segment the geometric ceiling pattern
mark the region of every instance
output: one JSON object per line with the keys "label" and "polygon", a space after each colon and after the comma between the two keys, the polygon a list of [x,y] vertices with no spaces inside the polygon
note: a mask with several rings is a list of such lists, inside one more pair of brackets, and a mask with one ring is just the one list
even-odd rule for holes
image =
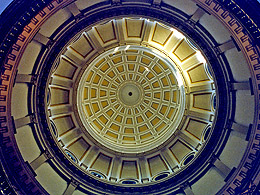
{"label": "geometric ceiling pattern", "polygon": [[[260,188],[259,155],[259,119],[259,69],[259,22],[253,13],[246,14],[243,3],[231,1],[201,0],[185,0],[181,1],[157,0],[138,1],[130,0],[101,0],[95,1],[75,0],[36,0],[31,2],[15,0],[2,14],[0,29],[1,42],[0,47],[1,76],[0,97],[0,161],[0,190],[2,194],[181,194],[237,194],[251,192],[258,193]],[[256,11],[259,3],[252,1]]]}
{"label": "geometric ceiling pattern", "polygon": [[[129,19],[123,18],[92,27],[90,31],[84,32],[77,41],[68,46],[67,51],[60,58],[59,64],[52,74],[49,90],[50,99],[48,109],[51,114],[50,121],[51,126],[56,130],[57,139],[70,158],[87,172],[106,180],[125,184],[132,183],[145,183],[165,178],[170,174],[174,174],[185,165],[192,161],[211,133],[211,125],[214,118],[215,109],[213,104],[215,95],[214,84],[212,77],[208,71],[206,61],[199,50],[183,35],[176,30],[162,24],[144,19]],[[95,45],[101,45],[105,49],[118,42],[117,37],[121,32],[114,29],[120,29],[124,35],[121,39],[125,42],[125,46],[121,46],[110,49],[99,55],[92,60],[91,56],[95,56]],[[73,54],[83,61],[86,65],[80,66],[68,56]],[[72,83],[70,87],[62,85],[58,80]],[[147,46],[142,45],[145,33],[147,38]],[[56,110],[65,110],[57,113]],[[68,107],[74,108],[66,111]]]}

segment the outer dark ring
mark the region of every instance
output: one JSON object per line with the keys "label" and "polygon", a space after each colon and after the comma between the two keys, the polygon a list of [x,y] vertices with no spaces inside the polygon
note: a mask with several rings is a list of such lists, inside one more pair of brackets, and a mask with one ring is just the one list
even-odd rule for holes
{"label": "outer dark ring", "polygon": [[[189,166],[175,176],[163,182],[156,184],[152,184],[141,187],[125,187],[104,183],[96,180],[84,173],[70,162],[60,151],[59,147],[57,146],[47,122],[45,110],[45,98],[39,98],[37,103],[38,107],[37,113],[39,114],[41,129],[44,135],[48,145],[48,147],[52,149],[55,156],[70,173],[80,180],[85,179],[81,182],[106,192],[119,194],[123,192],[133,194],[144,194],[159,193],[160,191],[169,192],[188,181],[192,184],[202,176],[204,171],[206,171],[209,167],[208,161],[211,159],[214,154],[221,152],[221,148],[223,147],[228,136],[228,132],[226,132],[227,124],[227,118],[233,113],[229,103],[230,101],[228,85],[227,84],[229,80],[228,70],[224,69],[223,61],[219,60],[216,53],[213,48],[217,46],[216,42],[200,25],[200,29],[193,28],[192,25],[185,25],[184,21],[186,16],[178,10],[178,14],[166,12],[155,7],[142,6],[137,5],[113,7],[98,11],[83,18],[76,23],[73,23],[70,28],[66,29],[62,34],[58,40],[54,43],[42,62],[41,72],[39,74],[39,83],[37,91],[37,96],[41,97],[45,97],[47,89],[46,88],[52,67],[57,58],[68,42],[82,30],[104,19],[115,18],[134,15],[149,18],[166,23],[180,30],[193,40],[202,51],[210,65],[214,74],[215,81],[217,92],[219,96],[218,100],[220,106],[217,108],[217,112],[212,134],[206,146],[194,162]],[[177,10],[172,7],[168,7],[172,10],[176,12]],[[206,36],[201,36],[199,32],[203,32]]]}
{"label": "outer dark ring", "polygon": [[[18,36],[22,31],[23,29],[37,13],[45,7],[51,0],[15,0],[2,14],[0,18],[0,38],[2,42],[0,46],[0,63],[1,73],[3,73],[5,69],[3,65],[13,44],[16,42]],[[23,194],[46,194],[46,191],[39,186],[37,191],[32,191],[36,184],[32,182],[27,182],[28,178],[24,177],[19,173],[24,172],[21,165],[24,162],[19,162],[18,156],[12,147],[8,145],[10,141],[14,141],[10,135],[10,137],[3,135],[8,131],[12,132],[13,130],[1,124],[6,122],[4,117],[1,117],[0,138],[0,146],[1,144],[0,153],[1,162],[0,171],[0,188],[3,194],[14,194],[18,193]],[[259,28],[254,24],[250,20],[249,16],[254,19],[259,20],[256,13],[248,11],[252,4],[249,6],[245,3],[252,3],[259,7],[259,3],[254,0],[241,1],[239,0],[236,1],[242,8],[246,10],[248,15],[241,10],[233,0],[220,0],[218,1],[242,23],[247,31],[249,36],[253,38],[252,44],[255,45],[260,43]],[[212,68],[215,72],[215,80],[220,87],[222,83],[225,87],[225,91],[219,90],[219,102],[224,103],[229,100],[227,95],[228,89],[225,85],[224,80],[218,79],[218,78],[224,70],[217,70],[218,66],[214,64],[215,53],[206,52],[209,48],[203,48],[206,44],[199,42],[199,36],[197,41],[195,40],[196,34],[193,38],[201,48],[211,63]],[[251,179],[255,177],[259,171],[259,146],[254,159],[252,162],[252,168],[246,173],[246,177],[243,181],[241,185],[235,188],[237,195],[241,190],[245,191],[248,187]],[[220,132],[214,132],[211,138],[223,134],[223,127],[230,129],[230,126],[221,120],[225,121],[229,113],[232,119],[233,113],[230,113],[225,109],[220,106],[219,113],[224,110],[225,114],[218,115],[215,127]],[[214,144],[219,143],[216,141],[207,147],[203,152],[212,152],[214,149]],[[164,187],[171,182],[176,182],[177,178],[172,180],[165,182]],[[256,187],[259,192],[260,185],[251,187],[253,192]],[[45,85],[42,85],[42,90],[45,90]],[[231,106],[227,104],[225,108],[229,108]],[[55,59],[55,54],[52,54],[52,58]],[[45,60],[52,62],[51,58]],[[232,80],[232,75],[229,75],[231,82]],[[200,162],[198,158],[194,163]],[[218,155],[221,151],[220,149],[217,153]],[[183,30],[189,35],[188,31]],[[3,79],[1,77],[1,85]],[[42,122],[44,122],[44,118],[42,118]],[[260,130],[260,126],[256,129]],[[102,185],[108,189],[103,183]],[[158,184],[157,188],[161,188]],[[195,179],[190,182],[193,183]],[[189,31],[192,32],[193,28]],[[152,187],[151,190],[156,188]],[[42,84],[44,81],[42,78]],[[149,193],[153,193],[150,190]],[[259,21],[257,23],[259,26]]]}

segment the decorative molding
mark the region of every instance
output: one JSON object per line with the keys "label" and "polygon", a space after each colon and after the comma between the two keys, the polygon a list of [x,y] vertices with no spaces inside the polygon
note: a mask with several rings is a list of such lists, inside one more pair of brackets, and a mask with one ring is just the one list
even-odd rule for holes
{"label": "decorative molding", "polygon": [[[195,0],[198,4],[220,20],[229,30],[232,34],[232,38],[233,37],[246,58],[252,75],[252,82],[255,96],[260,98],[260,72],[259,47],[255,44],[253,40],[248,33],[248,29],[245,28],[227,8],[235,7],[238,11],[240,9],[235,3],[234,1],[226,1],[226,4],[230,4],[224,9],[223,5],[214,0]],[[254,136],[251,135],[250,143],[248,145],[247,151],[245,154],[243,159],[237,169],[238,169],[226,184],[219,192],[221,194],[236,194],[236,190],[241,186],[242,182],[246,177],[254,168],[251,166],[246,166],[252,164],[254,160],[250,158],[258,152],[259,152],[260,148],[260,130],[260,120],[259,109],[255,109],[255,117],[251,132]],[[255,98],[255,107],[258,108],[259,106],[259,99]],[[254,183],[259,184],[260,178],[256,178]],[[240,17],[243,22],[242,17],[249,17],[240,15]]]}

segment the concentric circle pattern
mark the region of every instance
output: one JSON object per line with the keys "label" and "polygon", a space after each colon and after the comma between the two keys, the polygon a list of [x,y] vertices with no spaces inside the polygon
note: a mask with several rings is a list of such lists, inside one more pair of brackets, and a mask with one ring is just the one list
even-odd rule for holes
{"label": "concentric circle pattern", "polygon": [[119,98],[119,99],[123,105],[130,107],[132,107],[138,104],[141,100],[142,96],[144,93],[141,92],[141,88],[137,83],[133,82],[127,82],[123,84],[122,84],[118,90],[117,94]]}
{"label": "concentric circle pattern", "polygon": [[255,0],[251,0],[250,4],[237,0],[184,0],[180,1],[162,0],[110,0],[14,0],[1,15],[0,36],[2,38],[0,46],[1,81],[0,92],[0,194],[59,194],[70,195],[99,194],[193,194],[197,195],[220,194],[244,194],[250,191],[254,194],[259,194],[260,184],[259,159],[260,141],[259,126],[260,122],[259,111],[260,76],[259,59],[259,37],[258,16],[248,9],[259,10],[259,3]]}
{"label": "concentric circle pattern", "polygon": [[[184,112],[184,91],[180,75],[176,70],[174,64],[164,59],[147,48],[134,46],[126,48],[127,46],[117,48],[115,52],[111,50],[100,56],[88,66],[81,79],[78,89],[79,110],[84,110],[84,114],[81,117],[88,132],[97,140],[108,148],[119,152],[134,153],[144,152],[153,149],[162,143],[176,131]],[[178,77],[179,81],[175,78]]]}
{"label": "concentric circle pattern", "polygon": [[176,174],[194,160],[211,133],[211,128],[215,113],[212,104],[213,95],[215,91],[213,78],[208,74],[206,61],[201,52],[180,32],[164,24],[146,19],[121,18],[96,25],[89,30],[77,35],[74,39],[69,42],[61,55],[57,57],[57,65],[50,74],[49,89],[49,101],[46,105],[49,111],[50,126],[54,133],[53,137],[66,157],[91,177],[107,182],[120,183],[124,185],[133,184],[149,183]]}

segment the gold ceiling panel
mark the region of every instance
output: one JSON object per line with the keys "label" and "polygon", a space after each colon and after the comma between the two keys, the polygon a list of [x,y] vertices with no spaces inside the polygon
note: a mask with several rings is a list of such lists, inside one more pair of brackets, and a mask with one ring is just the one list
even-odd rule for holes
{"label": "gold ceiling panel", "polygon": [[79,129],[75,127],[76,128],[71,129],[70,131],[66,131],[65,133],[60,136],[61,135],[58,135],[60,139],[59,141],[62,147],[64,147],[66,150],[66,146],[67,146],[73,142],[75,140],[82,136],[82,134],[80,130],[81,129]]}
{"label": "gold ceiling panel", "polygon": [[161,172],[169,170],[168,169],[168,168],[165,162],[161,156],[162,155],[157,155],[153,157],[147,159],[149,167],[149,170],[152,177],[156,175]]}
{"label": "gold ceiling panel", "polygon": [[164,46],[169,39],[170,37],[173,33],[171,29],[158,23],[156,23],[154,29],[154,31],[152,37],[152,41],[153,41],[163,46]]}
{"label": "gold ceiling panel", "polygon": [[196,54],[196,52],[194,48],[192,48],[192,46],[186,41],[188,40],[183,39],[177,46],[174,50],[173,52],[178,58],[182,63],[184,61]]}
{"label": "gold ceiling panel", "polygon": [[208,93],[202,93],[194,94],[193,97],[193,107],[196,108],[208,111],[211,111],[212,109],[211,98],[212,100],[212,93],[206,92]]}
{"label": "gold ceiling panel", "polygon": [[52,87],[50,88],[51,98],[51,102],[50,106],[56,106],[64,104],[69,104],[69,96],[70,92],[69,90],[56,87]]}
{"label": "gold ceiling panel", "polygon": [[83,137],[81,137],[71,143],[67,146],[68,149],[73,152],[78,159],[81,159],[83,156],[88,150],[90,148],[90,144],[87,143]]}
{"label": "gold ceiling panel", "polygon": [[177,140],[170,148],[171,151],[178,162],[181,162],[184,157],[191,152],[192,152],[192,150],[188,145],[183,142],[179,140]]}
{"label": "gold ceiling panel", "polygon": [[138,162],[134,161],[123,160],[121,169],[120,174],[120,178],[122,179],[126,179],[124,178],[128,179],[130,178],[133,179],[139,179],[139,173],[137,165],[137,163]]}
{"label": "gold ceiling panel", "polygon": [[72,62],[67,59],[63,57],[61,57],[59,65],[54,75],[57,76],[69,79],[73,79],[75,73],[77,69],[77,68]]}
{"label": "gold ceiling panel", "polygon": [[72,115],[64,115],[66,116],[57,117],[52,119],[56,127],[56,128],[58,131],[59,136],[61,136],[65,133],[75,128],[75,125],[71,116]]}
{"label": "gold ceiling panel", "polygon": [[106,175],[108,175],[111,165],[112,159],[112,157],[110,157],[104,154],[100,153],[97,157],[92,164],[90,168],[96,170],[97,170],[102,173]]}
{"label": "gold ceiling panel", "polygon": [[113,21],[111,21],[104,24],[96,26],[95,29],[103,43],[104,44],[114,40],[116,40],[116,35],[115,28],[114,24],[115,25]]}
{"label": "gold ceiling panel", "polygon": [[[115,133],[110,131],[107,131],[105,136],[113,142],[116,142],[118,138],[118,134]],[[116,129],[117,128],[114,124],[114,127],[113,124],[111,128],[113,131],[113,127]],[[108,136],[110,137],[107,137]]]}
{"label": "gold ceiling panel", "polygon": [[200,64],[188,70],[187,72],[189,76],[191,83],[201,82],[206,81],[210,81],[210,80],[206,72],[205,68],[203,64]]}
{"label": "gold ceiling panel", "polygon": [[189,119],[189,121],[185,129],[185,130],[198,139],[201,140],[202,134],[208,124],[208,123],[198,120],[193,119]]}
{"label": "gold ceiling panel", "polygon": [[77,53],[84,58],[90,54],[94,49],[87,37],[87,36],[84,32],[83,35],[75,42],[70,46],[71,48],[72,49]]}
{"label": "gold ceiling panel", "polygon": [[127,35],[128,37],[141,38],[143,28],[144,24],[144,20],[136,19],[126,19],[125,22],[127,31]]}

